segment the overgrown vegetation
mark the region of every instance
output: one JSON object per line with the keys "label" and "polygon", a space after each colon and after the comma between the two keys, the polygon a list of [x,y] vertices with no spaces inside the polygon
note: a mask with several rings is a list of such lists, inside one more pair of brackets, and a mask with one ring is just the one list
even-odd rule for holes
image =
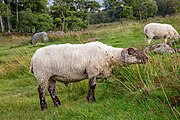
{"label": "overgrown vegetation", "polygon": [[[57,108],[54,108],[52,101],[47,91],[47,101],[49,109],[44,111],[41,111],[39,103],[39,98],[37,90],[38,86],[38,82],[33,75],[29,73],[29,66],[30,60],[35,50],[46,45],[64,43],[80,43],[89,42],[95,38],[104,43],[116,47],[136,47],[142,50],[148,43],[144,41],[143,26],[147,23],[152,22],[169,23],[173,25],[178,32],[180,32],[180,22],[179,15],[172,16],[163,18],[159,17],[145,21],[129,21],[106,24],[100,24],[92,26],[87,30],[83,32],[69,32],[62,36],[50,36],[50,42],[42,46],[32,46],[26,41],[30,41],[30,37],[18,36],[8,36],[10,37],[0,36],[0,89],[1,93],[0,100],[0,119],[68,119],[87,120],[91,119],[95,120],[104,119],[106,120],[111,119],[132,119],[136,120],[143,119],[151,119],[155,120],[160,119],[167,119],[176,120],[180,119],[180,57],[179,53],[158,55],[152,54],[149,55],[149,63],[144,65],[132,65],[124,67],[116,67],[113,71],[112,77],[105,79],[99,79],[95,90],[96,102],[91,104],[86,101],[86,97],[88,88],[87,80],[81,82],[69,84],[68,88],[61,83],[57,82],[57,94],[63,104]],[[178,43],[175,47],[180,47]],[[152,43],[159,42],[161,41],[155,41]]]}

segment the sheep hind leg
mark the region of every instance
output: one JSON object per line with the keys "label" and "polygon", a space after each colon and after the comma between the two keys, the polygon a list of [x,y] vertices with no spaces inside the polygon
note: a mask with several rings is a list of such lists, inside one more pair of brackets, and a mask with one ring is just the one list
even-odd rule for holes
{"label": "sheep hind leg", "polygon": [[60,101],[57,96],[56,93],[56,81],[52,79],[50,79],[48,85],[48,90],[53,101],[55,107],[59,106],[60,105],[61,105]]}
{"label": "sheep hind leg", "polygon": [[88,102],[91,102],[89,103],[94,102],[97,101],[95,99],[94,92],[96,85],[96,77],[94,77],[90,79],[89,82],[89,89],[87,98]]}
{"label": "sheep hind leg", "polygon": [[40,101],[41,108],[42,110],[47,109],[47,105],[45,97],[45,91],[46,85],[44,84],[40,84],[38,89]]}

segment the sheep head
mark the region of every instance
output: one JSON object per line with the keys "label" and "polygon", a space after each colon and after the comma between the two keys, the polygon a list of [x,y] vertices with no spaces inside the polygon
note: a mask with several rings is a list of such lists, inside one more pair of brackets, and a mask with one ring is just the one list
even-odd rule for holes
{"label": "sheep head", "polygon": [[148,62],[148,58],[146,54],[142,51],[138,50],[135,48],[126,48],[122,51],[121,55],[123,59],[123,62],[126,64],[144,64]]}

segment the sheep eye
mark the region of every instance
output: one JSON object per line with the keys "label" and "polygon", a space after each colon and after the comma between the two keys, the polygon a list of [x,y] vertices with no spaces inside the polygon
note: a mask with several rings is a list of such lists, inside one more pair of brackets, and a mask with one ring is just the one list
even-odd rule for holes
{"label": "sheep eye", "polygon": [[136,51],[132,48],[128,48],[128,53],[129,55],[133,55]]}

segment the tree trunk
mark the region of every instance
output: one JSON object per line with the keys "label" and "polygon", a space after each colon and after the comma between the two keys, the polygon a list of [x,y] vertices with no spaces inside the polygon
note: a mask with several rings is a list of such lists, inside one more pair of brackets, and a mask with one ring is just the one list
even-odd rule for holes
{"label": "tree trunk", "polygon": [[64,32],[65,21],[65,17],[63,11],[61,12],[62,16],[62,32]]}
{"label": "tree trunk", "polygon": [[10,12],[11,14],[10,5],[10,1],[6,0],[4,0],[4,2],[8,8],[7,15],[7,21],[8,33],[12,32],[11,31],[10,18]]}
{"label": "tree trunk", "polygon": [[16,0],[16,28],[18,32],[19,30],[19,26],[18,28],[19,24],[19,20],[18,9],[18,0]]}
{"label": "tree trunk", "polygon": [[140,21],[142,19],[141,10],[139,3],[138,2],[138,7],[139,17]]}
{"label": "tree trunk", "polygon": [[4,27],[2,19],[2,16],[0,14],[0,21],[1,27],[1,31],[4,32]]}
{"label": "tree trunk", "polygon": [[9,18],[9,14],[7,17],[8,30],[8,33],[12,32],[11,31],[11,27]]}

